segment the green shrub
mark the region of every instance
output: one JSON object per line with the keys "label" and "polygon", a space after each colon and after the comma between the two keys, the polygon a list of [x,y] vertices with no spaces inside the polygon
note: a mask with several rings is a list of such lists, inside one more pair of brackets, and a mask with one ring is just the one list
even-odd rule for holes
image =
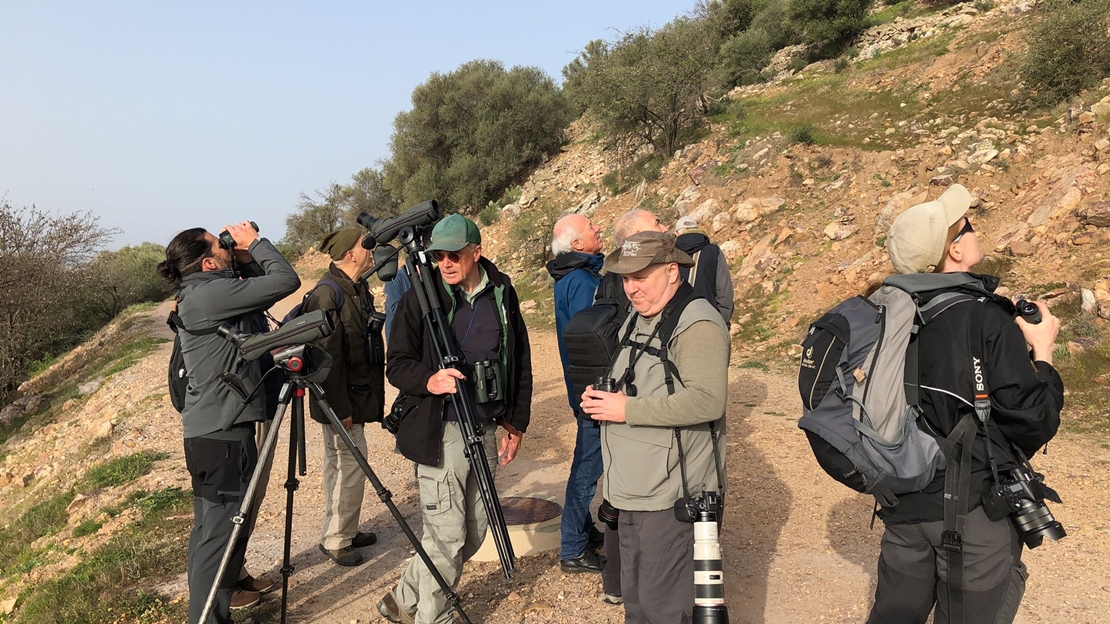
{"label": "green shrub", "polygon": [[728,85],[742,85],[759,83],[763,81],[760,71],[770,60],[774,52],[769,34],[763,28],[753,28],[728,39],[720,48],[720,69],[722,80]]}
{"label": "green shrub", "polygon": [[489,226],[499,221],[501,213],[501,208],[496,201],[490,201],[484,209],[479,213],[478,218],[479,221],[482,226]]}
{"label": "green shrub", "polygon": [[78,538],[96,533],[104,524],[93,519],[87,519],[74,528],[72,532],[73,537]]}
{"label": "green shrub", "polygon": [[1036,106],[1050,106],[1065,100],[1094,85],[1110,74],[1110,34],[1106,31],[1110,25],[1110,0],[1050,0],[1039,8],[1039,19],[1028,32],[1026,39],[1028,50],[1023,60],[1021,72],[1031,96],[1031,102]]}
{"label": "green shrub", "polygon": [[549,244],[551,240],[552,230],[560,212],[557,205],[540,200],[521,210],[521,214],[513,223],[509,230],[510,249],[519,249],[523,256],[521,260],[523,266],[542,266],[548,259]]}
{"label": "green shrub", "polygon": [[818,142],[814,133],[814,127],[812,124],[806,123],[790,131],[789,139],[793,142],[808,145],[812,145]]}
{"label": "green shrub", "polygon": [[790,0],[787,11],[789,21],[795,29],[803,33],[802,42],[813,47],[815,58],[832,58],[840,54],[855,36],[869,26],[868,13],[873,0]]}

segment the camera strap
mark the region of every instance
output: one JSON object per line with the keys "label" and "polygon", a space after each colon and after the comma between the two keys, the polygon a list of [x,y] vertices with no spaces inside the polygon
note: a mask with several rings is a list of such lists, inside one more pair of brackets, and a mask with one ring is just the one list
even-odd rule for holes
{"label": "camera strap", "polygon": [[[719,446],[719,433],[716,427],[716,421],[708,422],[713,452],[714,466],[718,479],[718,488],[719,504],[723,506],[725,481]],[[690,493],[688,483],[685,455],[681,440],[681,428],[673,428],[674,435],[677,447],[682,484],[683,499],[690,500]]]}

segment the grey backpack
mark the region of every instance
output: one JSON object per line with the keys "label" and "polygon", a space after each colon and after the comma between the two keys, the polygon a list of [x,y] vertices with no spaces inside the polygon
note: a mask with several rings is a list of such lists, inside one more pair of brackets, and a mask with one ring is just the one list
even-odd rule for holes
{"label": "grey backpack", "polygon": [[804,409],[798,426],[805,431],[818,463],[831,477],[857,491],[872,494],[883,507],[897,504],[897,495],[919,491],[929,484],[946,460],[938,439],[920,429],[917,422],[921,412],[917,402],[917,330],[954,305],[978,299],[966,293],[946,293],[931,299],[926,307],[919,307],[915,294],[966,285],[974,281],[965,274],[917,274],[892,276],[870,297],[857,296],[841,303],[812,324],[803,345],[798,382]]}

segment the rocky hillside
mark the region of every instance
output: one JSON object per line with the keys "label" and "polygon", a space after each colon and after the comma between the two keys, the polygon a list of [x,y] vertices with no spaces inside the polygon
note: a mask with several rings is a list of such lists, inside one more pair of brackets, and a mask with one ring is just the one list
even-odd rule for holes
{"label": "rocky hillside", "polygon": [[[587,215],[609,232],[616,217],[633,206],[651,209],[667,224],[684,215],[693,215],[729,258],[738,299],[733,328],[740,360],[787,362],[809,322],[832,305],[893,271],[883,245],[888,225],[907,207],[936,197],[953,182],[966,186],[974,196],[971,218],[989,255],[979,269],[1003,277],[1003,294],[1044,297],[1066,324],[1060,340],[1081,370],[1105,386],[1110,359],[1104,337],[1110,313],[1110,128],[1110,79],[1069,106],[1047,111],[1025,111],[1015,67],[1033,3],[1023,0],[986,7],[969,3],[877,27],[862,36],[861,54],[849,63],[824,61],[795,72],[784,68],[773,83],[736,89],[704,138],[677,151],[654,180],[645,180],[628,189],[613,188],[611,173],[640,157],[601,149],[584,123],[576,127],[573,141],[525,184],[519,201],[504,208],[499,223],[486,228],[487,253],[515,268],[542,308],[551,282],[522,244],[519,223],[536,210],[574,211]],[[774,62],[787,67],[792,50],[784,50]]]}

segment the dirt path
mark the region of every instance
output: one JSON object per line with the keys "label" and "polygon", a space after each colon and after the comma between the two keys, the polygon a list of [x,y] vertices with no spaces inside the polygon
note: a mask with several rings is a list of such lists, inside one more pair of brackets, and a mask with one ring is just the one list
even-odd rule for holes
{"label": "dirt path", "polygon": [[[790,377],[749,370],[733,370],[730,387],[728,470],[730,476],[729,513],[724,532],[727,591],[732,622],[861,622],[866,616],[875,580],[874,567],[881,530],[869,531],[870,499],[849,492],[821,474],[794,422],[800,406]],[[1110,622],[1105,606],[1110,603],[1110,528],[1103,505],[1110,497],[1106,468],[1110,463],[1110,452],[1086,440],[1064,437],[1051,445],[1051,454],[1035,459],[1068,503],[1052,510],[1069,531],[1069,538],[1027,553],[1032,578],[1019,622]],[[322,502],[319,486],[320,450],[318,424],[308,424],[308,471],[296,496],[292,548],[297,569],[289,582],[292,622],[380,622],[373,605],[394,581],[414,552],[372,490],[367,489],[362,528],[379,534],[379,545],[363,550],[370,562],[355,569],[335,567],[316,550]],[[554,553],[522,559],[518,575],[510,583],[502,580],[497,563],[469,564],[459,588],[469,615],[474,622],[622,622],[623,610],[600,603],[600,579],[592,575],[563,575]],[[560,502],[573,446],[574,424],[568,417],[553,333],[533,333],[536,392],[532,422],[520,458],[497,475],[502,496],[529,495]],[[271,484],[250,549],[251,569],[275,575],[281,557],[287,448],[283,434]],[[416,531],[420,530],[411,464],[392,452],[392,437],[376,427],[367,427],[368,453],[372,466]]]}
{"label": "dirt path", "polygon": [[[723,536],[727,599],[732,623],[863,622],[871,604],[881,527],[869,531],[871,501],[838,485],[820,471],[795,423],[801,407],[791,372],[770,373],[734,367],[730,375],[728,466],[730,489]],[[1050,445],[1050,454],[1033,460],[1067,503],[1051,507],[1070,535],[1026,554],[1031,576],[1018,623],[1110,623],[1110,524],[1105,507],[1110,500],[1110,451],[1104,443],[1063,434]],[[320,425],[308,422],[308,471],[296,493],[291,553],[296,570],[289,580],[290,622],[362,623],[383,621],[374,609],[379,598],[396,580],[414,552],[375,493],[368,486],[363,506],[361,530],[377,532],[380,543],[362,551],[369,561],[356,569],[335,566],[316,550],[322,516]],[[503,580],[498,563],[468,563],[459,590],[473,622],[530,622],[622,623],[623,609],[602,603],[600,578],[595,575],[564,575],[553,552],[519,559],[519,571],[512,581]],[[535,391],[532,420],[519,457],[496,475],[501,496],[529,495],[561,503],[576,431],[566,404],[554,333],[532,332]],[[280,580],[288,451],[286,431],[281,432],[273,474],[248,554],[250,570]],[[366,428],[369,462],[416,533],[421,530],[412,464],[393,452],[393,438],[375,425]],[[183,578],[164,589],[183,594]],[[276,602],[280,594],[265,597]]]}

